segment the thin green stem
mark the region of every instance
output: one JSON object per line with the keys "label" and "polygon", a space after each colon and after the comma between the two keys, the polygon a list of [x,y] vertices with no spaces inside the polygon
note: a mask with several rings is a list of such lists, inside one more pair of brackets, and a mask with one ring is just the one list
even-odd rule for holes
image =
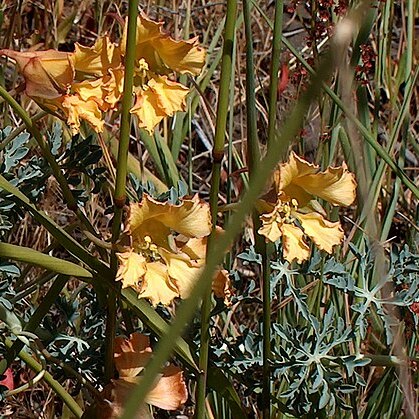
{"label": "thin green stem", "polygon": [[[247,137],[247,157],[249,168],[249,180],[257,173],[257,167],[260,161],[260,154],[259,141],[257,129],[257,120],[255,90],[254,57],[251,11],[251,0],[243,0],[243,8],[246,43],[246,115]],[[263,418],[266,419],[270,417],[270,402],[271,390],[269,360],[271,354],[270,341],[270,313],[271,309],[270,300],[270,275],[269,262],[265,240],[258,232],[261,224],[257,211],[253,211],[252,218],[256,252],[262,255],[263,262],[262,267],[262,279],[261,283],[263,306],[263,363],[262,386],[262,406]],[[275,123],[276,109],[276,88],[274,85],[275,90],[274,103],[272,104],[274,119]],[[278,77],[276,73],[276,82]]]}
{"label": "thin green stem", "polygon": [[[122,100],[121,121],[121,127],[117,161],[115,190],[114,195],[114,214],[112,228],[112,243],[115,244],[118,240],[121,232],[121,228],[123,209],[126,199],[126,180],[128,168],[128,156],[131,126],[131,116],[130,111],[132,104],[133,80],[134,76],[136,45],[136,34],[138,11],[138,0],[133,0],[128,3],[128,18],[127,39],[125,61],[124,88],[124,92]],[[114,340],[116,329],[116,311],[117,295],[114,289],[109,289],[108,296],[107,319],[106,326],[105,361],[105,381],[107,382],[114,376]],[[115,251],[111,254],[111,270],[116,276],[117,266],[117,259]]]}
{"label": "thin green stem", "polygon": [[20,118],[21,118],[27,129],[36,141],[49,165],[54,175],[61,188],[64,199],[69,209],[75,212],[80,221],[87,229],[93,233],[96,233],[93,227],[87,217],[80,209],[77,204],[77,202],[71,191],[66,179],[59,166],[37,127],[27,113],[4,88],[4,87],[0,85],[0,95],[14,110]]}
{"label": "thin green stem", "polygon": [[[47,293],[44,297],[41,304],[37,308],[29,320],[24,328],[24,331],[29,332],[34,332],[50,309],[55,302],[58,296],[68,281],[68,277],[60,274],[53,283]],[[13,361],[17,355],[24,347],[24,343],[20,340],[16,340],[7,352],[4,360],[0,361],[0,375],[3,374],[6,369]]]}
{"label": "thin green stem", "polygon": [[[45,371],[43,375],[43,379],[51,388],[62,400],[76,417],[77,418],[81,418],[83,414],[83,410],[81,408],[69,393],[65,389],[60,383],[53,378],[51,374]],[[38,373],[43,369],[41,365],[32,357],[32,355],[22,350],[18,353],[18,357],[30,368],[35,372]],[[6,347],[11,348],[14,342],[8,338],[5,338],[4,341]]]}
{"label": "thin green stem", "polygon": [[[207,252],[207,257],[212,253],[214,249],[218,209],[218,196],[222,161],[224,156],[224,145],[229,103],[233,56],[233,49],[236,25],[237,5],[237,0],[228,0],[227,5],[221,73],[219,96],[218,102],[213,152],[212,177],[210,195],[210,203],[212,223],[213,225],[211,234],[208,241]],[[209,332],[211,304],[211,282],[208,282],[204,288],[204,295],[201,310],[201,335],[199,357],[199,365],[200,373],[197,388],[197,400],[196,417],[199,419],[205,418],[205,407],[208,365],[209,342],[210,336]]]}
{"label": "thin green stem", "polygon": [[276,131],[277,102],[278,98],[278,80],[280,64],[280,59],[282,43],[281,40],[282,36],[283,12],[283,0],[276,0],[275,13],[273,32],[272,55],[270,74],[270,81],[268,102],[269,106],[268,111],[268,150],[269,148],[269,144],[272,144]]}
{"label": "thin green stem", "polygon": [[[270,371],[271,349],[271,302],[270,279],[270,264],[268,246],[264,243],[262,258],[263,279],[262,284],[263,318],[263,375],[262,410],[264,419],[269,419],[271,415],[271,382]],[[276,132],[277,103],[278,95],[278,80],[280,64],[283,13],[283,1],[277,0],[275,3],[275,13],[273,33],[272,52],[272,58],[270,72],[270,81],[268,103],[268,153],[271,152],[271,148],[274,144]]]}
{"label": "thin green stem", "polygon": [[321,83],[329,77],[333,66],[330,54],[327,54],[320,69],[310,85],[301,97],[284,125],[282,133],[274,143],[271,153],[267,154],[258,167],[257,175],[253,177],[237,211],[232,215],[231,220],[222,237],[214,243],[214,248],[208,255],[206,264],[200,277],[191,291],[190,297],[178,307],[177,314],[167,333],[162,336],[153,357],[146,367],[140,383],[133,390],[125,405],[125,409],[121,419],[131,419],[139,405],[143,402],[146,395],[153,385],[154,381],[164,362],[168,359],[177,340],[193,317],[197,306],[211,283],[215,269],[223,260],[224,255],[234,239],[240,231],[246,215],[250,213],[258,197],[262,191],[271,172],[290,143],[300,131],[302,122],[310,105],[320,92]]}
{"label": "thin green stem", "polygon": [[256,85],[255,87],[254,61],[253,59],[254,55],[251,14],[251,0],[243,0],[243,10],[245,31],[246,43],[246,113],[247,135],[247,140],[248,150],[247,154],[249,169],[249,178],[254,172],[260,160],[260,153],[257,129],[256,98],[255,97]]}

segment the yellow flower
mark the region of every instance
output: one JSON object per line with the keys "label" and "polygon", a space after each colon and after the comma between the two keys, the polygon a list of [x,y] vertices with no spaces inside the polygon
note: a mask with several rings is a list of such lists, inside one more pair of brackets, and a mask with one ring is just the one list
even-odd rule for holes
{"label": "yellow flower", "polygon": [[[151,134],[160,121],[167,116],[172,116],[175,112],[185,110],[185,98],[189,89],[179,83],[169,80],[166,76],[174,72],[185,74],[198,75],[201,71],[205,61],[205,51],[199,47],[197,38],[186,41],[176,41],[162,31],[162,24],[150,20],[142,13],[138,18],[136,40],[136,75],[134,79],[136,101],[131,111],[137,116],[140,127],[145,129]],[[121,51],[124,56],[127,34],[126,26],[121,42]]]}
{"label": "yellow flower", "polygon": [[[131,204],[126,229],[124,234],[130,238],[131,247],[118,255],[119,265],[117,280],[122,281],[122,288],[131,287],[137,291],[139,298],[148,298],[154,306],[158,304],[169,305],[175,297],[187,298],[192,288],[201,274],[205,264],[207,237],[211,231],[211,220],[209,206],[196,196],[191,199],[183,199],[179,205],[159,202],[147,195],[143,195],[142,203]],[[213,287],[215,295],[224,299],[227,305],[231,296],[230,281],[226,271],[220,271],[215,275]]]}
{"label": "yellow flower", "polygon": [[[123,411],[125,403],[128,398],[130,393],[142,378],[137,375],[142,372],[152,353],[148,337],[139,333],[133,333],[129,339],[118,337],[115,340],[115,365],[119,375],[119,379],[111,381],[104,389],[101,394],[102,398],[98,403],[90,408],[86,413],[92,418],[99,417],[105,419],[116,419],[120,417]],[[139,419],[152,418],[149,410],[145,404],[149,404],[165,410],[175,410],[180,408],[186,401],[188,397],[188,393],[181,369],[173,365],[169,365],[164,368],[162,372],[158,377],[154,386],[147,395],[144,404],[138,406],[137,411],[134,417]]]}
{"label": "yellow flower", "polygon": [[[190,249],[200,245],[198,241],[211,233],[211,220],[209,206],[196,196],[191,199],[183,199],[179,205],[159,202],[144,193],[141,203],[131,204],[125,233],[129,237],[133,246],[126,251],[118,254],[120,264],[117,279],[122,281],[122,287],[133,287],[138,293],[140,298],[148,298],[154,306],[160,303],[167,305],[176,297],[185,298],[199,275],[204,261],[200,256],[193,255]],[[186,239],[186,244],[177,242],[174,233],[180,234]],[[189,254],[182,250],[187,245],[186,249]]]}
{"label": "yellow flower", "polygon": [[284,258],[290,262],[295,261],[301,263],[310,257],[310,249],[303,236],[308,236],[319,249],[332,253],[334,246],[342,242],[344,233],[339,222],[331,222],[324,218],[325,212],[318,202],[313,200],[317,197],[323,199],[335,206],[347,206],[352,204],[355,198],[356,183],[353,174],[348,171],[345,163],[340,167],[330,167],[323,171],[319,171],[319,167],[304,160],[291,152],[289,161],[280,165],[274,176],[274,180],[277,197],[277,202],[271,206],[271,212],[261,215],[262,226],[258,232],[273,243],[282,237]]}

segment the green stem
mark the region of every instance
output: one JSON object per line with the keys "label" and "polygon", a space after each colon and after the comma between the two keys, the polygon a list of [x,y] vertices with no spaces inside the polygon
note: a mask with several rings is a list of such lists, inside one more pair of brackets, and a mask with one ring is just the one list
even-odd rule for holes
{"label": "green stem", "polygon": [[[255,94],[254,57],[251,11],[251,0],[243,0],[243,8],[246,42],[246,100],[247,152],[247,159],[249,167],[249,177],[251,180],[257,172],[257,167],[260,161],[260,153],[257,126],[256,101]],[[262,406],[263,418],[266,419],[270,417],[270,397],[271,393],[269,359],[271,354],[270,341],[270,313],[271,309],[270,302],[270,269],[265,240],[258,232],[261,224],[258,212],[253,210],[252,218],[256,252],[262,255],[262,282],[261,282],[263,306],[263,356],[262,393]],[[272,105],[274,120],[275,123],[276,109],[276,88],[274,85],[275,90],[274,101]],[[276,82],[278,77],[278,70],[276,70]],[[271,85],[270,94],[272,94],[272,80]],[[271,120],[269,120],[269,129],[271,126]],[[270,112],[268,117],[273,117]],[[279,59],[275,60],[279,63]]]}
{"label": "green stem", "polygon": [[272,54],[272,58],[270,72],[270,76],[269,97],[268,101],[269,105],[268,114],[268,151],[269,149],[269,144],[272,144],[275,136],[276,130],[277,103],[278,93],[278,79],[280,64],[280,58],[282,43],[281,44],[283,17],[283,0],[276,0],[274,25],[273,32]]}
{"label": "green stem", "polygon": [[121,419],[130,419],[153,385],[154,381],[164,362],[168,359],[177,340],[193,317],[200,300],[211,283],[215,269],[223,260],[224,255],[234,239],[240,231],[246,215],[250,213],[258,197],[265,187],[266,182],[279,159],[300,130],[307,111],[310,105],[320,92],[322,82],[329,78],[333,67],[330,53],[327,53],[325,59],[317,72],[318,76],[313,77],[313,81],[301,97],[284,125],[282,133],[274,143],[272,147],[272,152],[267,154],[258,167],[258,172],[250,182],[249,187],[242,200],[241,204],[232,216],[229,224],[222,237],[214,243],[214,248],[208,255],[202,274],[191,291],[190,297],[178,307],[176,316],[167,333],[162,336],[153,357],[146,367],[140,383],[134,388],[125,405],[125,409]]}
{"label": "green stem", "polygon": [[[138,0],[131,0],[128,4],[128,25],[125,62],[124,87],[124,92],[122,100],[120,142],[119,140],[116,174],[116,179],[114,197],[114,214],[112,228],[112,243],[115,244],[118,240],[121,232],[121,228],[123,209],[126,199],[126,181],[128,166],[128,156],[131,125],[131,117],[130,110],[132,106],[133,83],[135,63],[136,45],[136,34],[138,11]],[[105,381],[108,382],[114,375],[114,339],[116,331],[116,304],[117,296],[116,291],[110,288],[108,294],[108,300],[106,330],[105,355]],[[117,259],[115,251],[111,254],[111,270],[116,276],[117,266]]]}
{"label": "green stem", "polygon": [[[271,415],[271,380],[270,371],[271,349],[271,320],[270,261],[268,247],[264,242],[262,257],[262,265],[263,275],[262,290],[263,312],[263,375],[262,410],[264,419],[269,419]],[[270,153],[275,141],[276,129],[277,105],[278,93],[278,80],[280,64],[283,12],[283,1],[277,0],[275,3],[275,13],[273,33],[272,52],[272,58],[270,72],[270,77],[269,96],[268,101],[269,105],[268,112],[268,153]]]}
{"label": "green stem", "polygon": [[50,167],[55,177],[61,188],[64,199],[69,209],[75,212],[81,223],[91,232],[96,234],[96,233],[90,222],[85,215],[80,209],[70,189],[66,179],[48,146],[45,142],[40,132],[32,120],[27,113],[4,88],[4,87],[0,85],[0,95],[14,110],[22,120],[26,127],[26,128],[35,139]]}
{"label": "green stem", "polygon": [[[207,258],[213,251],[215,240],[216,228],[218,209],[218,198],[221,168],[222,161],[224,156],[224,145],[227,122],[230,92],[230,87],[232,70],[233,50],[236,24],[237,6],[237,0],[228,0],[227,5],[221,73],[219,96],[217,111],[215,136],[214,141],[213,154],[212,177],[210,195],[210,202],[212,222],[212,231],[208,241],[207,250]],[[197,399],[196,418],[200,419],[205,417],[205,407],[208,366],[210,313],[211,309],[211,282],[209,281],[204,288],[204,295],[201,310],[201,335],[199,357],[199,365],[200,373],[197,386]]]}
{"label": "green stem", "polygon": [[[34,332],[40,324],[42,320],[55,302],[58,296],[68,281],[68,277],[63,275],[58,275],[56,280],[53,283],[47,293],[44,297],[41,304],[37,308],[29,320],[24,328],[24,331],[29,332]],[[17,355],[24,347],[24,343],[20,340],[16,340],[7,352],[5,358],[0,363],[0,375],[4,373],[8,366],[13,362]]]}
{"label": "green stem", "polygon": [[[76,417],[77,418],[82,418],[83,412],[81,408],[69,393],[65,389],[60,383],[53,378],[51,374],[45,371],[43,378],[45,381],[51,388],[62,400]],[[18,353],[18,357],[30,368],[38,374],[43,369],[41,365],[28,353],[22,350]],[[4,341],[6,347],[10,348],[13,346],[14,342],[8,338],[5,338]]]}

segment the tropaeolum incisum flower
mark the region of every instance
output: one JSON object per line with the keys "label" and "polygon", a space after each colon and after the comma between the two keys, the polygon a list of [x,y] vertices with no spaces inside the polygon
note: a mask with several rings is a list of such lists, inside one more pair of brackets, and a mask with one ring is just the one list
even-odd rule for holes
{"label": "tropaeolum incisum flower", "polygon": [[[120,47],[106,36],[98,38],[92,47],[86,47],[76,43],[74,52],[70,53],[53,50],[20,52],[6,49],[0,50],[0,54],[15,60],[25,80],[25,93],[30,97],[42,108],[67,122],[74,134],[79,131],[81,119],[87,121],[96,132],[103,132],[104,122],[102,113],[113,109],[117,106],[121,98],[123,90],[125,45],[127,28],[125,28]],[[130,111],[138,117],[139,125],[150,133],[163,118],[185,109],[185,98],[189,89],[181,84],[167,78],[174,73],[196,75],[200,73],[205,61],[205,51],[197,45],[197,38],[186,41],[177,41],[162,32],[162,23],[153,22],[142,13],[138,18],[136,45],[135,78],[135,103]]]}
{"label": "tropaeolum incisum flower", "polygon": [[290,262],[296,260],[299,264],[310,257],[310,249],[305,239],[307,235],[319,249],[332,253],[333,247],[341,243],[345,234],[339,222],[328,221],[325,217],[325,212],[316,198],[320,198],[334,206],[348,206],[352,204],[355,198],[356,181],[353,174],[348,171],[345,164],[339,167],[329,167],[324,171],[320,171],[319,167],[306,161],[292,152],[289,161],[280,165],[274,176],[275,191],[277,198],[276,203],[264,202],[268,212],[261,215],[262,226],[258,231],[269,241],[274,242],[281,238],[284,258]]}
{"label": "tropaeolum incisum flower", "polygon": [[[151,133],[157,124],[166,116],[172,116],[175,112],[185,110],[185,98],[189,91],[187,87],[175,81],[170,80],[168,76],[173,73],[194,75],[198,75],[201,71],[205,61],[205,50],[199,47],[197,37],[187,41],[175,40],[161,30],[163,23],[152,22],[142,13],[138,18],[137,23],[134,88],[135,96],[135,103],[130,112],[137,116],[140,127]],[[122,54],[124,54],[127,34],[126,26],[121,43]]]}
{"label": "tropaeolum incisum flower", "polygon": [[[181,204],[162,203],[144,193],[141,203],[134,203],[130,205],[124,236],[129,237],[130,245],[124,252],[118,253],[119,265],[117,280],[122,281],[122,288],[131,287],[137,291],[139,298],[148,298],[154,306],[160,303],[167,305],[176,297],[187,298],[191,289],[198,279],[205,264],[206,242],[212,226],[209,205],[195,196],[190,199],[182,199]],[[227,304],[231,293],[227,271],[219,270],[214,278],[213,287],[214,294],[218,297],[223,298]]]}
{"label": "tropaeolum incisum flower", "polygon": [[[141,373],[152,354],[149,338],[139,333],[133,333],[129,338],[115,337],[115,350],[114,359],[119,378],[110,382],[101,393],[102,399],[87,410],[88,418],[116,419],[121,417],[125,403],[133,389],[141,379]],[[153,418],[147,404],[166,410],[177,410],[187,401],[188,393],[181,369],[173,365],[168,365],[163,369],[151,391],[147,395],[144,404],[138,406],[134,418],[142,419]]]}

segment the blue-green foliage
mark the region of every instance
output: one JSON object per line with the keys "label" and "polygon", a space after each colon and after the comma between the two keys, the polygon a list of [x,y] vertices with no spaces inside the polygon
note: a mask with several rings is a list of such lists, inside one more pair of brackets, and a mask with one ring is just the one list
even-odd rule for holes
{"label": "blue-green foliage", "polygon": [[[369,364],[371,360],[363,356],[359,346],[359,341],[366,338],[366,327],[371,321],[372,315],[381,319],[388,349],[392,340],[391,322],[400,322],[400,318],[394,318],[391,307],[408,307],[415,301],[419,301],[419,255],[411,253],[406,246],[400,250],[395,246],[390,253],[385,277],[375,286],[371,286],[375,267],[374,254],[368,246],[362,252],[355,248],[351,249],[356,258],[346,265],[331,256],[323,257],[317,250],[308,262],[302,265],[291,265],[279,257],[271,263],[271,296],[273,302],[289,299],[286,309],[272,317],[272,371],[275,387],[273,401],[278,409],[296,416],[319,417],[335,416],[344,410],[351,408],[348,396],[359,391],[366,384],[359,369]],[[262,333],[260,325],[255,329],[242,324],[237,339],[219,339],[215,345],[213,354],[218,365],[228,369],[233,376],[238,374],[246,395],[261,393],[261,377]],[[262,258],[251,248],[238,256],[246,266],[257,271]],[[308,293],[301,288],[315,282],[322,292],[319,297],[320,308],[309,303]],[[262,309],[260,299],[250,300],[248,292],[234,301],[240,302],[244,311]],[[345,309],[337,303],[343,298],[329,298],[334,293],[346,293],[351,306],[349,324],[345,314]],[[250,287],[254,288],[254,281],[241,278],[236,281],[244,290]],[[390,296],[381,293],[384,286],[391,290]],[[355,347],[355,354],[351,354],[350,347]]]}

